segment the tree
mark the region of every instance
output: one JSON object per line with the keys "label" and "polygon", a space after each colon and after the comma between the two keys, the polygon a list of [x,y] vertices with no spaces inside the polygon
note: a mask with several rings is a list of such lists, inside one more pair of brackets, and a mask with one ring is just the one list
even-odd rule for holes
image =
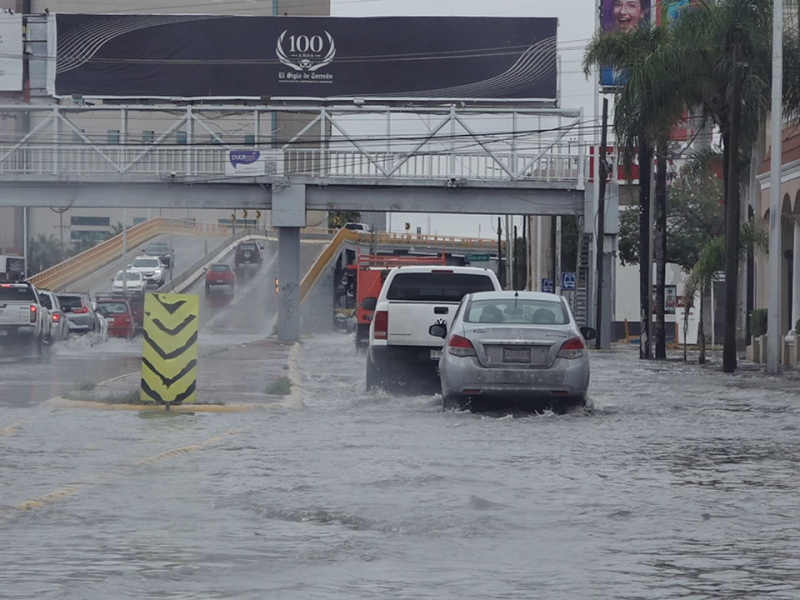
{"label": "tree", "polygon": [[[678,81],[680,73],[665,67],[675,65],[677,48],[673,44],[672,29],[665,25],[643,24],[634,30],[598,33],[589,45],[584,60],[584,68],[588,76],[591,67],[611,66],[626,73],[626,82],[619,92],[615,107],[614,130],[623,151],[626,164],[631,165],[638,147],[639,162],[640,238],[639,246],[649,255],[650,193],[650,179],[654,148],[657,161],[656,210],[659,245],[657,249],[657,296],[662,302],[657,310],[657,358],[666,359],[665,329],[663,303],[665,293],[667,198],[666,177],[669,132],[682,114],[685,104]],[[648,317],[651,299],[649,264],[640,263],[640,304],[642,327],[640,354],[641,358],[649,358],[650,344],[648,337],[650,323]]]}
{"label": "tree", "polygon": [[45,270],[55,265],[63,260],[63,249],[57,238],[52,234],[48,236],[44,234],[39,234],[35,239],[31,239],[29,244],[28,261],[28,274],[35,274]]}
{"label": "tree", "polygon": [[360,212],[352,211],[333,211],[328,213],[328,225],[329,229],[337,229],[342,227],[349,222],[360,222],[361,218]]}
{"label": "tree", "polygon": [[72,257],[92,248],[97,244],[97,241],[84,237],[73,241],[68,252],[67,253],[67,257]]}
{"label": "tree", "polygon": [[116,225],[112,225],[109,234],[109,238],[110,238],[114,237],[123,233],[124,226],[122,222],[117,222],[117,224]]}

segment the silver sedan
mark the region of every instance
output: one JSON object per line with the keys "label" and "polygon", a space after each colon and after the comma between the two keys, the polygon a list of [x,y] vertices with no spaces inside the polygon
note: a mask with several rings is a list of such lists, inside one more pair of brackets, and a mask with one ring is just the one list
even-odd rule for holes
{"label": "silver sedan", "polygon": [[490,410],[510,405],[537,410],[552,409],[560,413],[572,406],[585,405],[590,376],[589,359],[584,340],[595,339],[596,333],[592,328],[578,328],[567,303],[563,298],[548,293],[503,291],[499,292],[484,292],[467,295],[461,302],[449,333],[443,325],[431,325],[430,334],[447,340],[439,363],[444,409],[459,407],[475,410]]}

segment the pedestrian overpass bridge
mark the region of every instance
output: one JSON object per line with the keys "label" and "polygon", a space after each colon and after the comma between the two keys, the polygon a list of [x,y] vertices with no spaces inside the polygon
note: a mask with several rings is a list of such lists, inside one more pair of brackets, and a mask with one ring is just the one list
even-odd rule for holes
{"label": "pedestrian overpass bridge", "polygon": [[[429,107],[182,106],[104,105],[24,105],[0,106],[0,117],[7,123],[30,122],[28,134],[4,133],[0,143],[0,206],[268,209],[285,189],[300,186],[308,210],[338,210],[496,214],[576,215],[584,214],[587,165],[581,112],[556,109]],[[305,124],[294,136],[282,138],[274,132],[263,134],[264,125],[276,115]],[[257,171],[231,173],[231,152],[259,151]],[[350,133],[367,121],[378,121],[385,135]],[[241,136],[230,131],[251,132]]]}
{"label": "pedestrian overpass bridge", "polygon": [[[588,165],[582,112],[549,108],[442,106],[374,106],[362,103],[346,106],[151,105],[89,104],[76,97],[71,105],[0,105],[0,196],[0,206],[46,207],[191,208],[271,210],[271,224],[279,229],[279,338],[296,341],[300,334],[300,237],[307,210],[544,215],[594,215],[592,193],[586,194]],[[296,127],[296,133],[285,135],[274,125],[280,121]],[[588,234],[595,219],[583,219]],[[375,135],[375,128],[384,128],[385,134]],[[248,167],[237,167],[242,158]]]}

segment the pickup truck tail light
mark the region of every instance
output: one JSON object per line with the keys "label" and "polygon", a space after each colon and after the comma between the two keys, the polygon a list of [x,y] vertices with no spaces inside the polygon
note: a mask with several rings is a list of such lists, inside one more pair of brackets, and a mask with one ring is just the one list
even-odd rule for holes
{"label": "pickup truck tail light", "polygon": [[459,335],[453,334],[448,341],[448,350],[451,355],[462,357],[477,356],[473,345],[470,340]]}
{"label": "pickup truck tail light", "polygon": [[59,323],[61,319],[61,317],[60,313],[54,313],[52,316],[52,322],[55,323]]}
{"label": "pickup truck tail light", "polygon": [[85,314],[89,312],[89,311],[88,307],[78,307],[72,309],[72,313],[75,314]]}
{"label": "pickup truck tail light", "polygon": [[30,323],[36,323],[37,317],[38,308],[37,305],[31,304],[30,307]]}
{"label": "pickup truck tail light", "polygon": [[558,358],[571,359],[581,358],[584,355],[585,345],[581,337],[577,337],[568,340],[563,343],[558,354]]}
{"label": "pickup truck tail light", "polygon": [[388,336],[388,328],[389,316],[388,311],[377,311],[375,314],[375,331],[374,337],[378,340],[386,340]]}

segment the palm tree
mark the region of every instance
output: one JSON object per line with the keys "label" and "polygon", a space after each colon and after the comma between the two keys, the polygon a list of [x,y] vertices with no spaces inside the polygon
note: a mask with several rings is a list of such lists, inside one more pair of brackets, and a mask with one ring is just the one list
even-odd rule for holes
{"label": "palm tree", "polygon": [[657,339],[656,358],[666,359],[666,348],[664,308],[666,265],[667,182],[666,176],[669,132],[682,113],[685,105],[677,78],[680,74],[667,67],[678,61],[672,31],[662,19],[663,25],[644,24],[631,32],[598,33],[588,46],[584,60],[584,69],[588,76],[590,68],[609,65],[626,73],[626,82],[619,92],[615,109],[614,130],[623,151],[626,163],[631,165],[635,148],[639,149],[640,253],[640,304],[642,327],[640,358],[650,358],[649,334],[650,323],[647,317],[652,296],[649,284],[651,266],[646,258],[649,254],[650,198],[650,177],[654,146],[657,162],[656,209],[657,257]]}
{"label": "palm tree", "polygon": [[39,234],[36,239],[31,239],[29,246],[29,265],[28,270],[29,274],[35,274],[45,270],[60,262],[63,258],[63,249],[57,238],[52,233],[48,236],[44,234]]}

